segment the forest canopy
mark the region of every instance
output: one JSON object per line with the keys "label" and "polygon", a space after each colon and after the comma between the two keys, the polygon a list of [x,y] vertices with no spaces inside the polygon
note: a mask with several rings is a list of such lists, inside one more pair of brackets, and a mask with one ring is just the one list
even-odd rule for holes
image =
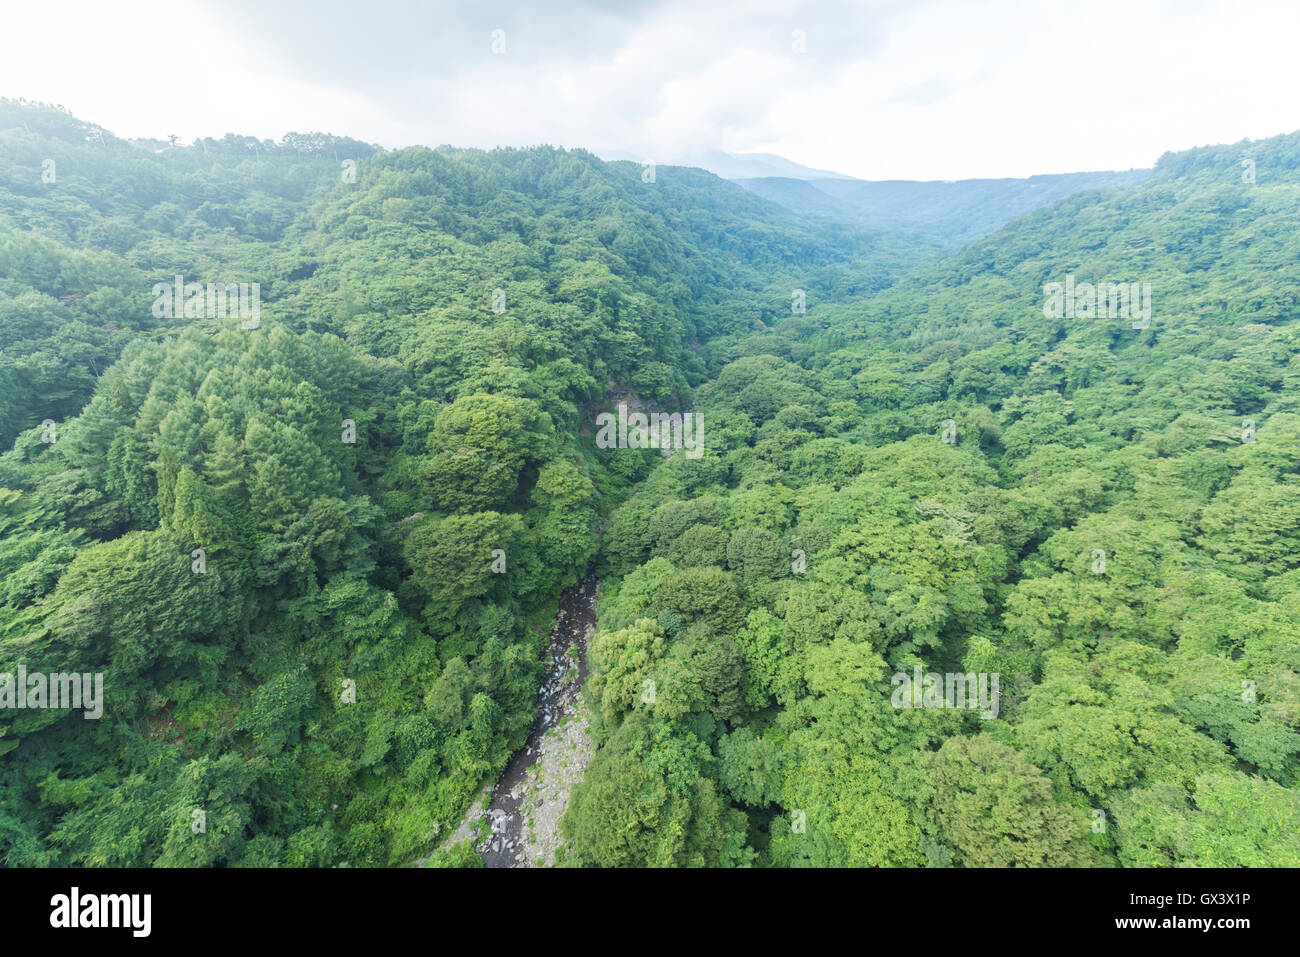
{"label": "forest canopy", "polygon": [[[1300,134],[1249,144],[1259,179],[1240,180],[1241,144],[1166,155],[1146,179],[1075,192],[945,256],[915,236],[804,218],[698,169],[662,167],[649,185],[636,166],[565,149],[384,149],[325,134],[130,143],[53,107],[0,100],[0,673],[101,673],[104,715],[90,721],[74,708],[0,708],[0,859],[9,866],[377,866],[410,864],[437,849],[532,728],[545,638],[561,592],[594,569],[601,582],[585,695],[598,748],[564,814],[565,864],[577,866],[1300,866],[1300,275]],[[601,447],[595,421],[620,403],[704,417],[703,455]],[[1044,285],[1072,281],[1150,284],[1151,322],[1045,311]],[[260,316],[156,314],[153,287],[178,275],[196,283],[257,284]],[[971,677],[972,708],[925,696],[930,675]],[[471,851],[435,862],[478,864]]]}

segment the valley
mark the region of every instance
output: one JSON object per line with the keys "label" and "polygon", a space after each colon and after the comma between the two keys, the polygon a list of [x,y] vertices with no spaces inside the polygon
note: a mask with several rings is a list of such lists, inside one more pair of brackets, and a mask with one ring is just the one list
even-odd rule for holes
{"label": "valley", "polygon": [[[132,141],[45,103],[0,102],[0,675],[101,676],[93,717],[84,706],[0,708],[0,858],[8,867],[889,867],[1300,867],[1300,134],[1163,153],[1148,171],[944,184],[817,180],[838,214],[798,208],[802,185],[731,183],[699,168],[604,161],[585,149],[383,147],[327,134]],[[247,288],[250,316],[215,297]],[[215,293],[177,301],[172,283]]]}

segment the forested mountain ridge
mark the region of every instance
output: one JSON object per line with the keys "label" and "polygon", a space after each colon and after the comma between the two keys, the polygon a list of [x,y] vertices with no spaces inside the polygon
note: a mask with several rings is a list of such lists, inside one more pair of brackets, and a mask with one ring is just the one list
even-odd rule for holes
{"label": "forested mountain ridge", "polygon": [[[426,322],[430,303],[450,311],[467,302],[480,311],[514,269],[533,273],[510,290],[509,313],[535,308],[540,274],[568,255],[594,258],[587,277],[566,276],[571,285],[596,288],[612,270],[610,295],[646,294],[688,317],[677,336],[683,343],[776,317],[791,297],[787,282],[777,285],[771,304],[728,300],[726,288],[773,283],[784,268],[798,268],[815,294],[856,295],[881,288],[938,247],[849,230],[816,235],[792,217],[699,170],[662,167],[658,181],[646,184],[640,167],[557,150],[479,152],[417,149],[381,156],[365,167],[375,148],[350,139],[313,134],[288,134],[280,144],[232,135],[182,148],[141,149],[55,109],[0,101],[0,130],[7,158],[0,195],[7,237],[2,274],[17,295],[40,296],[42,312],[29,310],[0,343],[8,357],[0,377],[18,377],[7,397],[36,391],[46,412],[62,413],[84,404],[96,369],[102,372],[131,336],[159,325],[149,312],[154,281],[231,281],[250,276],[286,323],[344,334],[374,318],[388,325]],[[362,303],[355,288],[343,289],[333,268],[311,283],[322,264],[361,268],[358,250],[383,254],[402,243],[409,270],[390,262],[383,277],[359,276],[371,298]],[[641,386],[655,392],[685,388],[685,378],[671,369],[690,362],[690,351],[677,347],[638,372]],[[433,265],[456,287],[409,289],[414,274]],[[0,405],[0,437],[9,442],[28,414]],[[398,334],[371,330],[365,345],[395,353]],[[37,371],[46,340],[58,338],[62,353]],[[59,385],[27,382],[22,377],[51,376],[57,362]],[[554,280],[543,294],[566,294]],[[310,308],[295,301],[295,295],[311,297]],[[682,323],[659,316],[661,327]]]}
{"label": "forested mountain ridge", "polygon": [[[584,151],[415,149],[386,152],[332,136],[128,145],[57,110],[5,102],[0,109],[0,419],[9,451],[0,456],[0,668],[104,673],[103,719],[59,708],[0,712],[0,854],[8,865],[377,865],[405,863],[435,847],[531,726],[543,629],[557,595],[595,560],[603,581],[588,693],[602,746],[565,819],[569,864],[745,865],[1266,864],[1299,862],[1296,786],[1300,680],[1297,550],[1294,268],[1300,150],[1291,136],[1250,145],[1259,177],[1243,183],[1240,146],[1165,156],[1143,187],[1072,195],[933,265],[938,246],[845,226],[815,227],[700,170],[602,162]],[[624,392],[704,415],[703,457],[596,446],[591,412]],[[915,669],[998,675],[997,713],[898,705],[893,675]],[[1047,314],[1044,284],[1150,283],[1151,324]],[[261,316],[160,316],[155,283],[260,283]],[[434,862],[474,863],[464,847]]]}
{"label": "forested mountain ridge", "polygon": [[848,179],[794,179],[777,176],[735,179],[740,185],[797,213],[875,229],[903,230],[932,240],[952,249],[989,234],[1010,222],[1073,193],[1099,188],[1137,186],[1148,177],[1150,170],[1038,175],[1022,179],[977,179],[950,181],[871,181]]}
{"label": "forested mountain ridge", "polygon": [[[1142,188],[1082,192],[1036,212],[861,303],[818,303],[763,342],[723,336],[705,349],[712,380],[698,391],[698,407],[715,427],[707,471],[676,460],[653,474],[610,518],[603,555],[606,590],[592,656],[604,744],[575,793],[567,824],[575,855],[596,864],[767,862],[785,865],[1294,865],[1300,861],[1300,721],[1300,500],[1296,310],[1299,137],[1166,155]],[[909,707],[898,686],[913,674],[997,676],[992,708]],[[1138,284],[1124,311],[1111,311],[1110,284]],[[1106,290],[1099,307],[1083,294],[1085,282]],[[649,707],[634,692],[647,680],[656,691]],[[652,821],[623,831],[608,821]]]}
{"label": "forested mountain ridge", "polygon": [[281,145],[240,137],[202,141],[184,150],[140,148],[56,109],[0,99],[0,269],[5,315],[0,333],[0,440],[8,448],[17,432],[46,417],[61,420],[81,409],[101,375],[133,337],[164,331],[152,311],[152,283],[187,273],[190,280],[226,281],[255,273],[267,298],[288,278],[292,265],[269,258],[311,198],[339,181],[337,153],[362,159],[375,148],[346,138],[289,134]]}
{"label": "forested mountain ridge", "polygon": [[[379,354],[453,347],[479,321],[499,288],[504,309],[491,334],[517,323],[529,327],[531,359],[544,366],[547,350],[586,350],[577,361],[602,381],[596,393],[568,397],[590,399],[612,380],[664,400],[683,393],[704,376],[691,347],[724,331],[763,328],[791,308],[790,275],[802,276],[809,295],[856,297],[885,287],[935,247],[851,231],[814,233],[785,212],[699,170],[661,166],[648,184],[639,165],[601,162],[589,153],[541,150],[406,150],[377,158],[365,166],[366,182],[354,193],[338,190],[317,215],[320,268],[300,291],[311,303],[335,302],[348,279],[368,289],[366,308],[338,313],[333,330],[360,340]],[[760,302],[749,292],[762,289]]]}

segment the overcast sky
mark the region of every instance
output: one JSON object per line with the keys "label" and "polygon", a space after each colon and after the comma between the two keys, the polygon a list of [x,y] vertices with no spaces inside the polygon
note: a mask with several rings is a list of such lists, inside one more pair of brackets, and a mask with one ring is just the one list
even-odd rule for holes
{"label": "overcast sky", "polygon": [[143,0],[62,2],[7,5],[5,48],[0,58],[0,95],[56,102],[122,136],[202,136],[236,132],[278,139],[285,131],[327,131],[393,147],[413,144],[478,146],[552,144],[665,163],[709,149],[776,153],[806,165],[870,179],[956,179],[1150,166],[1163,151],[1269,136],[1300,129],[1300,1],[1106,0],[1076,3],[1022,0],[844,0],[840,3],[755,0],[535,0],[422,3],[381,0]]}

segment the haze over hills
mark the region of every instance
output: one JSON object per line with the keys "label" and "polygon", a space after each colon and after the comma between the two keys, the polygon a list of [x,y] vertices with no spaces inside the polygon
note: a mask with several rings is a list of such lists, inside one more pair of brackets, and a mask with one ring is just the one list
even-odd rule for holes
{"label": "haze over hills", "polygon": [[[977,179],[948,181],[864,180],[834,172],[814,169],[770,153],[731,153],[720,150],[707,150],[674,158],[671,165],[699,167],[805,217],[827,219],[875,230],[899,230],[952,248],[990,233],[1025,214],[1079,190],[1140,185],[1150,173],[1149,169],[1038,175],[1026,178]],[[628,154],[607,154],[607,158],[644,164],[645,160]]]}
{"label": "haze over hills", "polygon": [[1151,172],[1147,169],[1130,171],[1039,175],[1023,179],[978,179],[951,181],[868,181],[845,178],[787,177],[731,178],[747,189],[803,215],[852,222],[870,228],[895,228],[917,232],[955,246],[988,234],[1027,213],[1080,190],[1117,186],[1129,187],[1141,184]]}
{"label": "haze over hills", "polygon": [[736,180],[769,177],[778,177],[805,180],[850,180],[854,178],[839,173],[811,168],[774,154],[766,153],[731,153],[720,150],[712,150],[684,157],[681,164],[699,166],[725,179]]}
{"label": "haze over hills", "polygon": [[[767,177],[781,177],[795,179],[838,179],[849,180],[854,178],[836,172],[811,168],[774,154],[757,152],[753,153],[733,153],[717,149],[691,152],[666,158],[661,156],[655,161],[665,165],[692,166],[707,170],[722,178],[734,180]],[[606,160],[623,160],[642,163],[654,158],[635,156],[624,151],[606,151],[601,154]]]}

